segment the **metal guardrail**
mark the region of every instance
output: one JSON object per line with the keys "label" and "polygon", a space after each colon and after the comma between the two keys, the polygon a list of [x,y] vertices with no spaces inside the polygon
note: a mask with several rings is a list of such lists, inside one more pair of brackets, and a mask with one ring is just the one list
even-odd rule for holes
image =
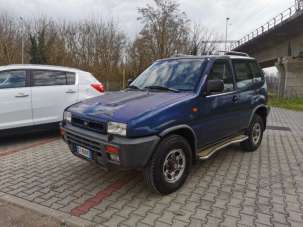
{"label": "metal guardrail", "polygon": [[303,1],[301,0],[297,3],[297,4],[292,6],[275,17],[270,20],[269,21],[252,32],[244,36],[244,37],[232,44],[231,44],[230,48],[231,50],[236,48],[266,32],[267,32],[283,22],[287,20],[298,13],[303,11]]}

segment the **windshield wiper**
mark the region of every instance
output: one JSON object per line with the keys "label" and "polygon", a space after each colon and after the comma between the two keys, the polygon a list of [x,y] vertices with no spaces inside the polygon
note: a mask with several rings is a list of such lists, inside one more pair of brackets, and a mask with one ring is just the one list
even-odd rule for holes
{"label": "windshield wiper", "polygon": [[154,85],[150,86],[144,87],[144,89],[153,89],[162,90],[169,91],[177,93],[180,92],[179,90],[163,86]]}

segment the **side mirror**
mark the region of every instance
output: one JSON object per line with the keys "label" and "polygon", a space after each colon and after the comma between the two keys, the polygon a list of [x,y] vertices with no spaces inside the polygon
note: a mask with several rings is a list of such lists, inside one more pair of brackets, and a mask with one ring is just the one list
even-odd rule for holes
{"label": "side mirror", "polygon": [[127,84],[128,86],[135,80],[132,78],[130,79],[128,79]]}
{"label": "side mirror", "polygon": [[219,93],[224,91],[224,84],[223,80],[208,80],[207,85],[207,94],[215,93]]}

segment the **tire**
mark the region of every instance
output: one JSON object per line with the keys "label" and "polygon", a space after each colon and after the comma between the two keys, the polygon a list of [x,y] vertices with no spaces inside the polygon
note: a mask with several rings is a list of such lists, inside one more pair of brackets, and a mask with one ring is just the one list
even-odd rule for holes
{"label": "tire", "polygon": [[[264,126],[263,120],[260,116],[256,114],[253,118],[249,128],[247,132],[248,138],[247,140],[241,143],[241,147],[246,151],[251,152],[256,151],[259,147],[261,143],[263,138]],[[257,135],[257,131],[259,131],[258,137]]]}
{"label": "tire", "polygon": [[190,171],[192,163],[192,155],[191,148],[189,144],[186,139],[181,136],[177,135],[169,135],[162,140],[157,148],[148,164],[144,170],[144,174],[145,180],[149,187],[155,192],[162,194],[169,194],[175,191],[181,187],[184,183]]}

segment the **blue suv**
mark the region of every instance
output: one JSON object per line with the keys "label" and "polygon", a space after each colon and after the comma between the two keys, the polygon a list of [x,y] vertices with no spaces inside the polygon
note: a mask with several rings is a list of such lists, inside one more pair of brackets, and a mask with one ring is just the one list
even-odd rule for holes
{"label": "blue suv", "polygon": [[267,105],[267,88],[263,72],[254,59],[242,53],[230,52],[223,55],[205,56],[180,56],[156,61],[134,80],[130,82],[127,89],[116,92],[108,92],[101,96],[74,104],[65,110],[61,130],[64,139],[74,155],[87,160],[93,160],[105,168],[118,167],[129,169],[139,169],[143,171],[147,183],[153,190],[162,194],[168,194],[175,191],[182,186],[190,172],[192,166],[198,159],[205,160],[209,158],[219,150],[233,143],[240,143],[244,151],[254,151],[260,146],[265,128],[269,109]]}

